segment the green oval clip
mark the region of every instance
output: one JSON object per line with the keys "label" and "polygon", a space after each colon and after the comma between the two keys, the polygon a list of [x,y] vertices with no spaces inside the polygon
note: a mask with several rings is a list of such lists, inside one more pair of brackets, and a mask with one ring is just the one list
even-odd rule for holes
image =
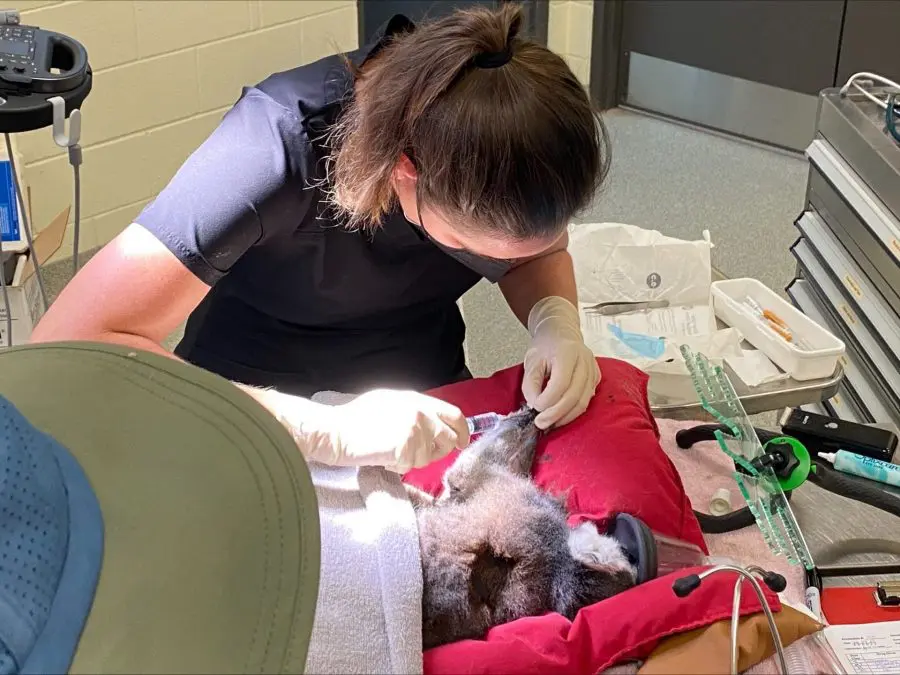
{"label": "green oval clip", "polygon": [[810,473],[812,464],[809,452],[801,442],[795,438],[787,436],[782,436],[771,439],[763,445],[764,450],[770,443],[786,444],[790,446],[795,457],[798,461],[798,465],[794,468],[789,476],[785,478],[777,478],[780,486],[783,491],[791,491],[797,488],[806,481]]}

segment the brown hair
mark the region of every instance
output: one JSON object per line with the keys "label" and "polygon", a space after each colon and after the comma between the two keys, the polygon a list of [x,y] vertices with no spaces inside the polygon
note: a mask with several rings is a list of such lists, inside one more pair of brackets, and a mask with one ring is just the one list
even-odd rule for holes
{"label": "brown hair", "polygon": [[[418,169],[417,193],[422,202],[460,222],[460,227],[520,240],[559,234],[573,216],[588,205],[609,167],[609,144],[606,131],[585,90],[561,57],[535,42],[518,36],[522,21],[521,7],[506,3],[496,10],[471,7],[390,38],[377,54],[355,73],[355,92],[332,131],[329,179],[333,202],[352,227],[376,228],[395,203],[391,172],[404,152]],[[505,53],[510,57],[503,66],[482,67],[485,54],[495,58]]]}

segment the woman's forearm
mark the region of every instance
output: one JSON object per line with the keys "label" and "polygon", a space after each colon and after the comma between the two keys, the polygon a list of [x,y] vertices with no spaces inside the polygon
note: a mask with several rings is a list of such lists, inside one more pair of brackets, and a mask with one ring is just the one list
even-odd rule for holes
{"label": "woman's forearm", "polygon": [[567,251],[563,249],[527,261],[510,270],[499,282],[500,288],[510,308],[523,325],[527,325],[529,313],[534,305],[540,300],[549,296],[561,296],[577,306],[577,295],[572,258]]}

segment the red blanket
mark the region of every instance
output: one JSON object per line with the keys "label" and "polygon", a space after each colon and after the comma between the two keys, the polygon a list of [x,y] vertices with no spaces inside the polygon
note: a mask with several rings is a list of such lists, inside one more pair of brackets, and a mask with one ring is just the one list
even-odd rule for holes
{"label": "red blanket", "polygon": [[[604,377],[586,413],[570,424],[543,437],[533,467],[533,481],[550,492],[566,494],[573,524],[588,519],[604,529],[609,518],[619,512],[631,513],[659,533],[707,548],[676,468],[660,447],[658,430],[647,401],[647,375],[622,361],[598,359]],[[572,623],[556,614],[519,620],[491,630],[483,640],[468,640],[430,650],[425,655],[425,675],[441,673],[595,673],[622,660],[647,656],[661,637],[712,623],[730,615],[733,580],[728,574],[708,578],[688,599],[678,599],[670,588],[677,575],[651,581],[620,595],[583,609]],[[521,407],[522,366],[497,372],[492,377],[465,381],[437,389],[430,393],[461,408],[467,416],[489,411],[504,414]],[[456,453],[440,461],[407,473],[403,480],[435,495],[440,493],[442,475],[455,458]],[[762,611],[745,586],[743,613]],[[769,594],[773,609],[780,609],[776,596]]]}

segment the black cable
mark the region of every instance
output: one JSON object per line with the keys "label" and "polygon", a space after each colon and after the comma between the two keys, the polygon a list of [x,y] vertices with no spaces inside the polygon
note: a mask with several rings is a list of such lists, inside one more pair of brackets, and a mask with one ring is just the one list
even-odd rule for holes
{"label": "black cable", "polygon": [[[732,437],[730,431],[724,424],[704,424],[686,429],[679,430],[676,434],[675,439],[679,448],[686,449],[699,442],[710,441],[716,440],[715,431],[720,431],[728,437]],[[755,428],[756,433],[761,443],[765,444],[770,441],[785,434],[770,431],[763,429]]]}
{"label": "black cable", "polygon": [[[735,531],[755,525],[756,521],[749,507],[745,506],[730,513],[718,516],[695,510],[694,513],[700,525],[702,534],[721,534]],[[789,490],[784,492],[786,500],[790,501],[792,494]]]}
{"label": "black cable", "polygon": [[900,517],[900,498],[897,497],[878,487],[878,483],[839,472],[824,462],[813,459],[815,470],[809,474],[808,480],[814,484],[828,491],[853,500],[864,503],[896,516]]}

